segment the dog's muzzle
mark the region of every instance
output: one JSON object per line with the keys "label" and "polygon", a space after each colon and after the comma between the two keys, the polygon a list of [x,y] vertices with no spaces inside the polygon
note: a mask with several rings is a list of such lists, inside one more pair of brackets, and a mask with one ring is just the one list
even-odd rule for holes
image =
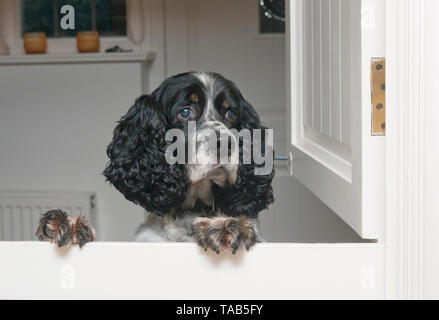
{"label": "dog's muzzle", "polygon": [[236,183],[239,160],[239,147],[237,137],[221,122],[212,121],[205,124],[197,129],[196,140],[196,149],[192,157],[189,162],[188,169],[189,178],[193,184],[197,183],[206,179],[210,179],[219,186],[223,186],[228,183],[231,184]]}

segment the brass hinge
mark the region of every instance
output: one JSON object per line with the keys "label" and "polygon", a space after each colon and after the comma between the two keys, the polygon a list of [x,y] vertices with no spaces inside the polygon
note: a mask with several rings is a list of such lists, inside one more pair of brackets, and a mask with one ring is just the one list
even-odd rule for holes
{"label": "brass hinge", "polygon": [[386,88],[386,75],[385,71],[386,63],[385,58],[373,58],[371,62],[371,84],[372,106],[372,127],[371,132],[372,136],[382,136],[386,134],[386,96],[385,92]]}

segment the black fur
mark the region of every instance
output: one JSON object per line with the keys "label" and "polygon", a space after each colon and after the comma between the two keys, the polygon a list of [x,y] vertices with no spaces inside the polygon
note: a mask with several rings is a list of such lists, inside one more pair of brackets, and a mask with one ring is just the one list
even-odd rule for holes
{"label": "black fur", "polygon": [[135,104],[121,120],[115,129],[113,140],[106,150],[110,161],[104,171],[105,178],[111,183],[129,200],[143,207],[148,211],[159,215],[163,215],[170,212],[170,210],[180,205],[184,200],[187,184],[183,165],[168,165],[165,159],[165,151],[168,144],[165,140],[165,133],[168,128],[163,107],[158,105],[154,95],[140,97]]}
{"label": "black fur", "polygon": [[[258,214],[274,202],[273,192],[271,184],[274,176],[274,167],[270,174],[266,175],[255,175],[254,172],[257,166],[252,159],[252,164],[242,164],[242,148],[240,148],[240,164],[238,170],[238,178],[235,184],[226,186],[224,189],[214,185],[214,191],[216,202],[223,212],[230,216],[236,217],[239,216],[245,216],[251,218],[257,218]],[[259,117],[253,107],[241,96],[242,110],[243,109],[240,129],[266,129],[261,125]],[[262,153],[265,149],[265,139],[263,134],[262,145]]]}

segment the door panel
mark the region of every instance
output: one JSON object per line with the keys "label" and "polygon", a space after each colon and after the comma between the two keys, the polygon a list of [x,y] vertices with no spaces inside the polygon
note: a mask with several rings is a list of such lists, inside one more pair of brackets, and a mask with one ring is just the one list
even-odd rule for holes
{"label": "door panel", "polygon": [[213,252],[204,253],[195,243],[117,243],[103,242],[88,243],[82,250],[77,247],[57,249],[48,243],[36,242],[0,242],[0,256],[9,263],[3,264],[0,276],[0,299],[223,299],[384,299],[384,247],[378,244],[259,244],[248,252],[240,251],[236,255],[228,254],[218,255]]}
{"label": "door panel", "polygon": [[[343,6],[343,16],[341,11],[340,0],[330,1],[311,0],[304,2],[303,31],[304,72],[303,77],[305,94],[304,107],[304,126],[332,139],[336,142],[350,146],[350,122],[344,121],[350,117],[350,87],[351,83],[348,74],[350,70],[350,37],[351,29],[349,23],[348,6]],[[361,39],[356,39],[358,44]]]}
{"label": "door panel", "polygon": [[372,108],[370,84],[371,64],[373,57],[384,57],[384,2],[379,0],[292,0],[288,2],[287,46],[289,98],[287,122],[289,147],[292,158],[293,175],[298,179],[364,238],[381,238],[383,233],[385,198],[384,189],[385,137],[371,136],[371,114]]}

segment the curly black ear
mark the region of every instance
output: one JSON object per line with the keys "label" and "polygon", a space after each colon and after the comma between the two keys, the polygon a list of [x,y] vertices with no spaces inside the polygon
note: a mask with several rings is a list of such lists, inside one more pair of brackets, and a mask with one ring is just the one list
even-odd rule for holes
{"label": "curly black ear", "polygon": [[114,137],[107,149],[107,154],[110,160],[103,173],[107,180],[112,184],[129,200],[141,206],[150,212],[160,215],[169,213],[171,209],[179,205],[184,201],[187,185],[183,166],[177,164],[169,165],[165,159],[165,151],[169,143],[165,141],[167,126],[163,109],[159,107],[153,96],[141,96],[135,104],[119,122],[114,131]]}
{"label": "curly black ear", "polygon": [[[240,150],[240,162],[238,170],[238,175],[236,183],[222,188],[215,186],[214,189],[216,203],[227,216],[245,216],[251,218],[256,218],[258,214],[274,202],[273,191],[271,186],[274,175],[274,169],[266,175],[256,175],[254,170],[258,167],[263,167],[264,164],[258,165],[254,163],[253,158],[251,164],[242,164],[242,144]],[[240,129],[262,129],[262,156],[268,151],[271,152],[271,146],[265,146],[265,142],[264,127],[260,124],[260,120],[258,115],[252,106],[243,99],[243,104],[241,125]],[[256,146],[252,142],[252,148]]]}

